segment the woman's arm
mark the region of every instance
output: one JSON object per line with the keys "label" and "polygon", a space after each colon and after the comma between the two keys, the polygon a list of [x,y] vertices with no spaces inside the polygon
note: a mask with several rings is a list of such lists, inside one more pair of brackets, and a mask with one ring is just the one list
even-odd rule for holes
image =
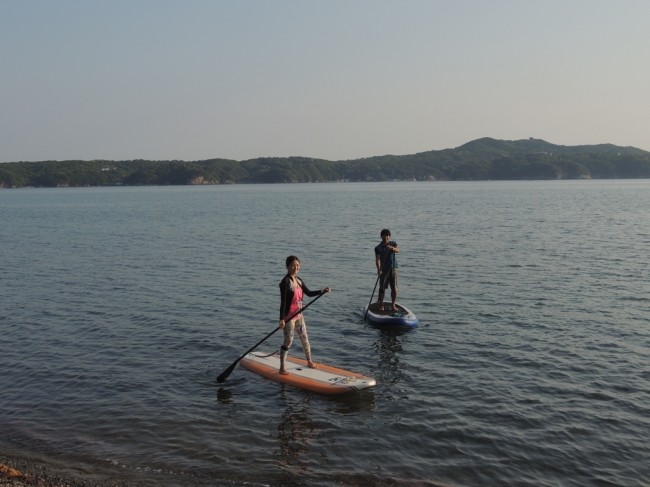
{"label": "woman's arm", "polygon": [[312,297],[320,295],[326,292],[330,292],[332,290],[328,287],[327,287],[321,290],[315,291],[311,291],[306,285],[303,280],[300,280],[301,287],[303,291],[307,296]]}
{"label": "woman's arm", "polygon": [[279,285],[281,294],[280,317],[281,322],[288,312],[290,304],[287,298],[288,293],[289,289],[289,279],[286,275]]}

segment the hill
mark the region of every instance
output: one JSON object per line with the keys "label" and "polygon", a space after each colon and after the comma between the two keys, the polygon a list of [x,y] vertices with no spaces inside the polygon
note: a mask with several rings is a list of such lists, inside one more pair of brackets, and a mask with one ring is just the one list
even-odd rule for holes
{"label": "hill", "polygon": [[493,180],[650,178],[650,152],[632,147],[622,147],[609,144],[574,146],[563,146],[532,138],[514,141],[481,138],[455,148],[400,156],[386,155],[360,159],[332,161],[304,157],[260,158],[241,161],[222,159],[214,159],[199,161],[151,161],[141,160],[119,161],[54,161],[1,163],[0,168],[0,187],[39,187],[129,185],[161,185],[356,181],[429,180]]}

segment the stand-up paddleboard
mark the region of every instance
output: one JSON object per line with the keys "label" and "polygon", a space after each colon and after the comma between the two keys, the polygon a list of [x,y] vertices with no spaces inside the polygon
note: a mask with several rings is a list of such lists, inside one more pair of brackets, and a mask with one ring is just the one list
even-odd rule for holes
{"label": "stand-up paddleboard", "polygon": [[367,310],[367,319],[372,323],[379,326],[397,326],[414,328],[418,326],[418,319],[415,314],[404,306],[396,302],[397,312],[390,309],[390,302],[388,303],[384,302],[384,310],[379,310],[379,303],[375,302],[364,308],[363,312],[365,317]]}
{"label": "stand-up paddleboard", "polygon": [[278,353],[268,356],[260,352],[248,353],[241,361],[242,365],[249,370],[269,379],[288,384],[304,389],[324,394],[339,394],[371,387],[376,385],[375,379],[352,372],[321,364],[316,364],[318,369],[308,368],[306,360],[287,356],[285,363],[285,368],[289,375],[279,375],[280,358]]}

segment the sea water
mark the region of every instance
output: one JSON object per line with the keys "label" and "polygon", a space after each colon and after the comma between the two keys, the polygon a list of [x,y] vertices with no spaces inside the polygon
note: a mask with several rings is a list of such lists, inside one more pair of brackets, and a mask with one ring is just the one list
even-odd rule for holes
{"label": "sea water", "polygon": [[[608,181],[373,183],[28,189],[0,190],[0,452],[21,455],[152,485],[238,485],[571,486],[600,485],[639,486],[650,485],[650,180]],[[270,381],[238,367],[223,385],[214,381],[235,359],[277,326],[280,282],[290,253],[301,257],[301,276],[310,289],[333,288],[304,313],[315,360],[375,377],[375,389],[329,398]],[[376,279],[373,248],[386,227],[399,246],[399,301],[416,313],[421,323],[416,330],[380,330],[363,322],[362,309],[369,301]],[[258,348],[269,353],[280,348],[279,332]],[[300,341],[296,339],[290,353],[301,358]]]}

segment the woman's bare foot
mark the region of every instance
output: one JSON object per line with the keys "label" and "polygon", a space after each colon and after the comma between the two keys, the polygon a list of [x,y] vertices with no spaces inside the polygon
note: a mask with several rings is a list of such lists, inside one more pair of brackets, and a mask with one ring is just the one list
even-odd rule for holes
{"label": "woman's bare foot", "polygon": [[315,365],[312,361],[308,361],[308,367],[313,369],[317,369],[318,368],[316,364]]}
{"label": "woman's bare foot", "polygon": [[287,369],[281,368],[279,370],[279,374],[282,375],[291,375],[285,370]]}

